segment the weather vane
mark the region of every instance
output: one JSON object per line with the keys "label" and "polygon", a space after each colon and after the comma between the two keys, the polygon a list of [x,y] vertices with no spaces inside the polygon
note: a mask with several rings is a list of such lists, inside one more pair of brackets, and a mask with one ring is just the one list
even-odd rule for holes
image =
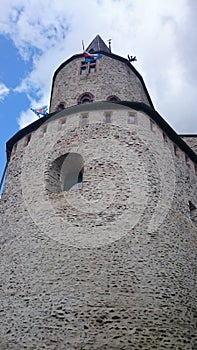
{"label": "weather vane", "polygon": [[128,58],[129,62],[133,62],[138,60],[137,59],[136,56],[129,56],[129,55],[128,53]]}
{"label": "weather vane", "polygon": [[109,49],[111,53],[111,43],[112,39],[108,39]]}

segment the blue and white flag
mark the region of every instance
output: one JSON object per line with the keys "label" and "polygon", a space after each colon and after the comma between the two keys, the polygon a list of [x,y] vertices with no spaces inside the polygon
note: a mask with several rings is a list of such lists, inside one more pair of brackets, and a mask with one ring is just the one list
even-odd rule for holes
{"label": "blue and white flag", "polygon": [[41,116],[39,115],[43,115],[43,116],[47,114],[48,114],[48,106],[46,105],[40,108],[35,109],[31,108],[32,111],[39,117]]}

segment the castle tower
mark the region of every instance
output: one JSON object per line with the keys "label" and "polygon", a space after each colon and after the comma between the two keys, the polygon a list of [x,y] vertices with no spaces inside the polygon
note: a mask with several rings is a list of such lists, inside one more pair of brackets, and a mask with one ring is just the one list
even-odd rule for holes
{"label": "castle tower", "polygon": [[197,157],[195,151],[195,135],[189,138],[187,143],[175,132],[155,110],[142,77],[128,60],[111,52],[98,35],[86,50],[93,58],[85,59],[83,54],[74,55],[62,64],[55,73],[53,79],[49,114],[22,129],[7,142],[8,169],[3,196],[0,201],[1,244],[2,248],[1,265],[2,289],[1,294],[0,349],[56,349],[113,350],[191,349],[195,348],[194,310],[195,288],[195,271],[196,207]]}

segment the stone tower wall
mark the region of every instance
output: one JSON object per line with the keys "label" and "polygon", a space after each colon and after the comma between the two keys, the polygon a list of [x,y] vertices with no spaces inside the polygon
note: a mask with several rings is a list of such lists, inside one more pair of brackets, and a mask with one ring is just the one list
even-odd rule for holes
{"label": "stone tower wall", "polygon": [[[195,246],[196,224],[192,220],[189,208],[189,200],[196,206],[196,177],[194,163],[190,160],[186,162],[184,153],[176,148],[176,156],[173,142],[168,138],[164,140],[162,130],[155,125],[146,114],[116,105],[90,104],[88,112],[80,106],[60,112],[33,133],[27,146],[25,138],[20,140],[11,157],[4,194],[0,203],[2,257],[1,272],[3,289],[2,299],[1,349],[83,349],[87,350],[132,349],[194,349],[194,322],[193,303],[195,296]],[[54,191],[55,185],[59,180],[55,171],[55,161],[68,153],[79,153],[84,158],[84,174],[82,190],[66,192]],[[105,124],[105,112],[111,113],[111,124]],[[88,125],[82,126],[83,113],[88,113]],[[135,115],[135,124],[129,124],[129,114]]]}
{"label": "stone tower wall", "polygon": [[181,137],[183,136],[180,137],[188,144],[188,145],[197,155],[197,136],[191,136],[193,137],[185,136]]}
{"label": "stone tower wall", "polygon": [[76,58],[63,67],[57,74],[55,78],[53,87],[50,110],[51,112],[55,111],[60,103],[64,103],[66,107],[77,105],[78,99],[82,93],[88,92],[94,94],[94,101],[105,101],[110,95],[116,95],[121,100],[144,102],[149,105],[148,99],[141,82],[132,70],[123,62],[113,58],[103,55],[102,59],[96,61],[97,67],[97,73],[93,73],[86,75],[79,75],[81,62],[85,60],[82,58]]}

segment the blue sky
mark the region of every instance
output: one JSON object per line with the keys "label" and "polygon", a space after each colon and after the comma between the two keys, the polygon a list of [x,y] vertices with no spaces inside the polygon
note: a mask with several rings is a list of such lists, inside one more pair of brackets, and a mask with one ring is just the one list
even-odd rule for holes
{"label": "blue sky", "polygon": [[126,58],[128,54],[136,55],[138,60],[135,64],[136,69],[140,72],[144,79],[156,109],[178,133],[197,133],[197,115],[195,102],[196,96],[197,74],[197,2],[193,0],[148,0],[95,0],[79,1],[57,0],[53,2],[46,0],[7,0],[1,3],[0,24],[0,116],[1,123],[0,134],[0,178],[5,164],[5,143],[10,138],[21,128],[32,122],[37,118],[29,108],[49,104],[50,96],[51,81],[54,72],[60,64],[72,55],[82,51],[81,40],[84,39],[86,47],[96,35],[100,34],[106,43],[108,39],[112,37],[112,51]]}

